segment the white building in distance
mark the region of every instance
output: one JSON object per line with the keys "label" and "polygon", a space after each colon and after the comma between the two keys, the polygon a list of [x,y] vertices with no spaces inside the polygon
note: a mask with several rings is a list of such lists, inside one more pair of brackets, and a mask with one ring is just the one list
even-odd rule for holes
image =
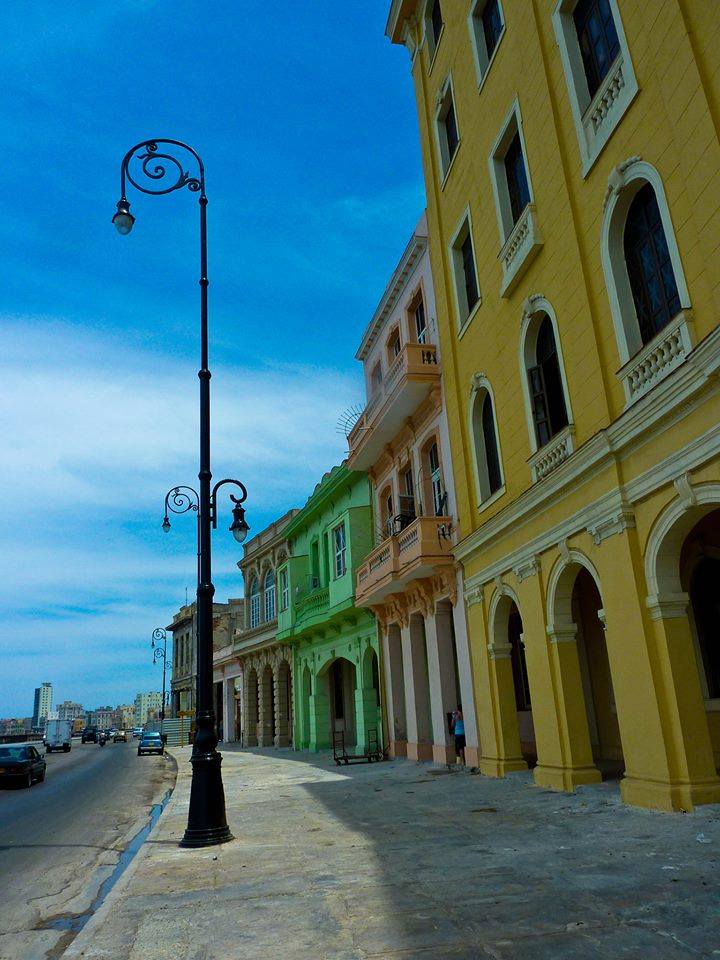
{"label": "white building in distance", "polygon": [[148,692],[146,693],[138,693],[135,698],[134,721],[136,726],[142,726],[148,721],[148,713],[152,712],[158,715],[162,707],[162,694],[159,692]]}

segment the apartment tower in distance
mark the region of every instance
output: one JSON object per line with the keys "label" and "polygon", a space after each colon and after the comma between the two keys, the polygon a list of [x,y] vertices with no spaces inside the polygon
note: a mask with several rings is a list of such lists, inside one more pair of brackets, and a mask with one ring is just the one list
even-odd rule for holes
{"label": "apartment tower in distance", "polygon": [[460,532],[452,553],[463,570],[482,773],[497,776],[532,765],[537,785],[565,791],[615,773],[626,802],[669,811],[720,800],[720,648],[717,631],[720,578],[720,243],[720,4],[695,0],[474,0],[392,0],[386,33],[409,51],[419,116],[428,206],[429,244]]}
{"label": "apartment tower in distance", "polygon": [[44,727],[48,716],[52,709],[53,693],[51,682],[43,682],[40,687],[35,688],[32,724],[33,730],[39,730]]}

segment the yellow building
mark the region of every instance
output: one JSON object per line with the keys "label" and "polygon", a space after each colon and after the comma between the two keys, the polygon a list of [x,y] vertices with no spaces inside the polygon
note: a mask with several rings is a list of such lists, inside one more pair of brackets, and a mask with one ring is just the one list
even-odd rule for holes
{"label": "yellow building", "polygon": [[386,32],[410,51],[420,122],[432,264],[461,535],[454,556],[463,565],[482,772],[496,776],[533,764],[536,784],[568,790],[616,770],[625,801],[669,811],[720,800],[720,445],[720,329],[720,4],[699,0],[393,0]]}

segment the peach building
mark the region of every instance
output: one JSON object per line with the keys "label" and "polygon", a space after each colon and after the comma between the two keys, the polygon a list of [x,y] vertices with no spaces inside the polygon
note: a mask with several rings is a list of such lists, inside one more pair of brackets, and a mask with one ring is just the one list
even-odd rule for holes
{"label": "peach building", "polygon": [[423,214],[365,332],[356,357],[364,364],[367,404],[349,435],[349,469],[367,471],[371,482],[375,522],[374,547],[357,572],[356,605],[371,608],[379,621],[389,742],[392,755],[454,763],[455,751],[449,720],[458,703],[462,705],[466,731],[468,763],[477,764],[478,744],[461,577],[452,554],[458,527],[447,423],[444,407],[440,356],[428,247],[427,222]]}

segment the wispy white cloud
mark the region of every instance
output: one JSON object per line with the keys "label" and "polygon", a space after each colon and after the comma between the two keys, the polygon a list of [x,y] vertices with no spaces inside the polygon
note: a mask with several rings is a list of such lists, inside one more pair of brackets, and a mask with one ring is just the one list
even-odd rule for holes
{"label": "wispy white cloud", "polygon": [[[51,676],[59,690],[87,686],[87,658],[96,666],[100,642],[103,663],[118,665],[115,688],[134,657],[132,643],[140,643],[140,663],[145,655],[142,640],[159,621],[168,620],[194,574],[194,528],[179,518],[169,539],[159,529],[163,495],[173,483],[193,483],[197,473],[198,382],[194,366],[124,344],[122,339],[43,318],[5,318],[0,339],[0,428],[4,441],[0,497],[7,515],[0,532],[4,571],[0,580],[0,600],[6,612],[1,627],[5,680],[0,690],[0,715],[27,710],[33,685]],[[321,474],[345,455],[344,440],[334,429],[339,412],[358,397],[359,381],[341,372],[288,363],[256,368],[224,364],[213,371],[214,473],[243,479],[249,489],[248,512],[255,533],[276,515],[304,501]],[[235,562],[239,552],[218,535],[217,561],[219,596],[242,593]]]}

